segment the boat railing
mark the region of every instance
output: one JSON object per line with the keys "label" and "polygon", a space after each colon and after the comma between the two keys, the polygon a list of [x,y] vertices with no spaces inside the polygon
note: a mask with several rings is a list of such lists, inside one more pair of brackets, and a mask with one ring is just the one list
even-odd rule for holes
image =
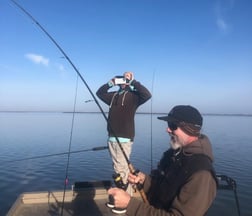
{"label": "boat railing", "polygon": [[221,190],[232,190],[234,193],[235,200],[237,209],[238,215],[239,216],[241,215],[240,211],[239,198],[238,200],[237,189],[237,185],[235,180],[230,177],[226,176],[227,175],[218,174],[216,175],[218,182],[218,189]]}

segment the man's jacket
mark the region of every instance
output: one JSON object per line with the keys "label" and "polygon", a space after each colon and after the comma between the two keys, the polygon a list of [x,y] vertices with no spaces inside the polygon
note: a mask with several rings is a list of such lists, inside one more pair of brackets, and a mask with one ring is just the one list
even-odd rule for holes
{"label": "man's jacket", "polygon": [[127,215],[161,216],[203,216],[211,205],[216,195],[217,185],[214,170],[212,165],[213,157],[211,145],[208,139],[205,135],[201,135],[198,140],[183,148],[182,151],[176,154],[173,150],[168,150],[164,155],[159,164],[158,169],[153,172],[151,176],[146,177],[144,184],[144,189],[148,197],[150,204],[150,206],[134,198],[131,199],[127,208]]}

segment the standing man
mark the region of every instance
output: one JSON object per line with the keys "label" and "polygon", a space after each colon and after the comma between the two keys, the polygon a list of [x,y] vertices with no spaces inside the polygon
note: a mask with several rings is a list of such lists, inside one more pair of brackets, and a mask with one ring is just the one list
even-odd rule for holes
{"label": "standing man", "polygon": [[[146,87],[136,80],[135,81],[133,72],[126,72],[120,77],[115,77],[105,84],[100,87],[96,93],[99,98],[105,103],[109,106],[108,123],[107,127],[108,135],[108,143],[110,152],[112,159],[115,172],[121,175],[124,184],[126,184],[129,172],[128,164],[117,142],[116,136],[117,137],[122,146],[125,153],[129,159],[131,152],[135,134],[135,126],[134,119],[137,108],[151,98],[151,94]],[[112,91],[109,89],[115,86],[119,87],[118,91]],[[127,189],[127,191],[131,196],[132,192],[132,188],[130,185]]]}
{"label": "standing man", "polygon": [[167,116],[157,118],[168,122],[167,132],[170,137],[171,148],[166,151],[160,161],[156,170],[154,170],[150,176],[140,172],[137,176],[130,174],[128,180],[132,183],[139,183],[143,184],[143,188],[147,195],[148,200],[150,204],[145,203],[135,198],[131,197],[122,190],[115,188],[109,189],[108,193],[114,197],[114,203],[116,207],[126,208],[127,215],[132,216],[201,216],[205,215],[208,209],[211,205],[216,195],[217,187],[217,182],[213,166],[213,155],[211,145],[208,137],[200,132],[203,120],[201,115],[197,109],[191,106],[185,105],[174,106]]}

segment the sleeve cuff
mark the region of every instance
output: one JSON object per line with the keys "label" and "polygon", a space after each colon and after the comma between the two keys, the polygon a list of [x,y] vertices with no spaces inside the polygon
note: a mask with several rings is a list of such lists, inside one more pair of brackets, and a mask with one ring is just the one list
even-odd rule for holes
{"label": "sleeve cuff", "polygon": [[110,87],[113,87],[114,85],[113,81],[110,80],[108,83],[109,88]]}

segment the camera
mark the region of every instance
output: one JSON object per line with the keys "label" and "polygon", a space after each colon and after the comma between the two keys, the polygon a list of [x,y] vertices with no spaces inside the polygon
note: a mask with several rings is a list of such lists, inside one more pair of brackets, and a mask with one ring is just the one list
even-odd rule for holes
{"label": "camera", "polygon": [[124,76],[116,76],[114,80],[115,85],[126,84],[127,82],[127,81]]}

